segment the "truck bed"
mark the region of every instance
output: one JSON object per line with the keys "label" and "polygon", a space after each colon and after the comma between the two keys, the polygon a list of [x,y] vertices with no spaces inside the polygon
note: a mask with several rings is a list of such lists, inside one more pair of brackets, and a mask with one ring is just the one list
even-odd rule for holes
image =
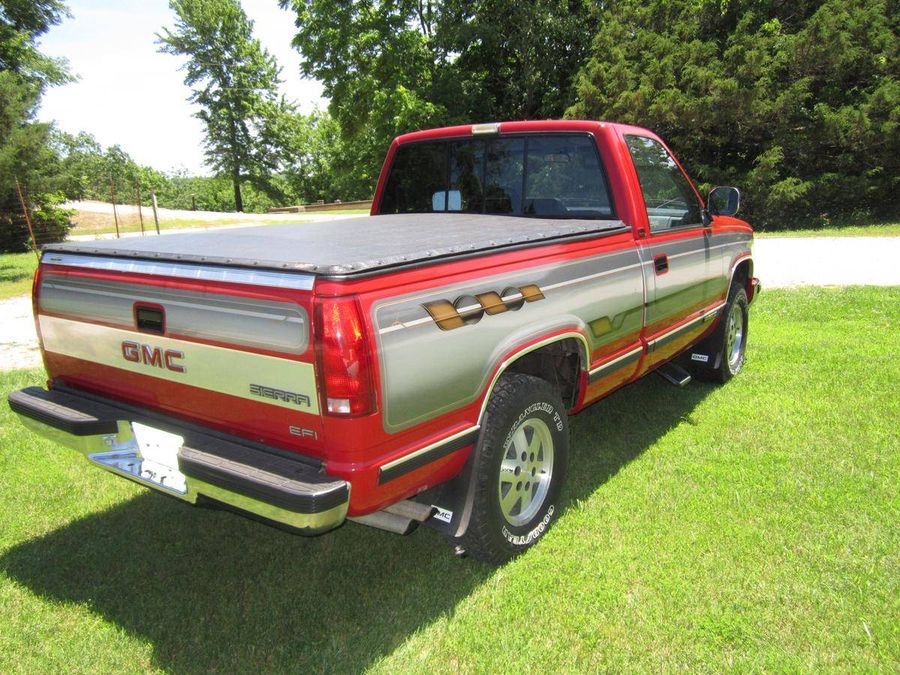
{"label": "truck bed", "polygon": [[303,272],[332,277],[360,275],[394,267],[427,263],[453,257],[500,249],[548,243],[554,240],[610,234],[625,230],[624,224],[617,220],[550,219],[473,214],[438,213],[384,215],[315,222],[303,222],[100,241],[51,244],[43,248],[48,251],[167,261],[201,263]]}

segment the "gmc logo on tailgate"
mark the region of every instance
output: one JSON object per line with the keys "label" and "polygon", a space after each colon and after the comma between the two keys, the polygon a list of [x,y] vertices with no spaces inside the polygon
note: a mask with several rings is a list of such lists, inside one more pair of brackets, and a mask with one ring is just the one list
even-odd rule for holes
{"label": "gmc logo on tailgate", "polygon": [[182,373],[186,370],[184,366],[175,362],[184,359],[184,355],[182,351],[169,349],[165,350],[145,344],[129,341],[123,341],[120,346],[124,360],[135,363],[141,363],[153,367],[164,368],[174,372]]}

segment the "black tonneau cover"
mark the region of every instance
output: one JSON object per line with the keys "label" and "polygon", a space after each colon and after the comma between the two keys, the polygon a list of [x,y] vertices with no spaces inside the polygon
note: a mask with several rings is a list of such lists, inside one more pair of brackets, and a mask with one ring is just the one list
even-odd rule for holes
{"label": "black tonneau cover", "polygon": [[328,276],[344,276],[364,274],[387,268],[432,262],[445,258],[531,244],[546,243],[560,238],[585,237],[624,231],[626,226],[618,220],[549,219],[473,214],[437,213],[384,215],[313,222],[302,222],[99,241],[49,244],[43,250],[96,255],[198,263],[305,272]]}

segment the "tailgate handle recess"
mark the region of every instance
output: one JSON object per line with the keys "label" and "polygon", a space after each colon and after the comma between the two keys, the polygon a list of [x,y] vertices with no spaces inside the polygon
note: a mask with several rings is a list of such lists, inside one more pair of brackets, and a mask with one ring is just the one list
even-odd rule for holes
{"label": "tailgate handle recess", "polygon": [[137,327],[139,331],[154,334],[163,335],[165,331],[165,316],[164,309],[160,306],[147,305],[136,303],[134,307],[134,314]]}

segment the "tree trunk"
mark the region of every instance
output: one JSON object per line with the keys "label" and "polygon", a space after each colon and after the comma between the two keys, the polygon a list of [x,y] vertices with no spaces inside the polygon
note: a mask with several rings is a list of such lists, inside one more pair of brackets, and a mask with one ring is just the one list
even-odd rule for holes
{"label": "tree trunk", "polygon": [[239,173],[235,172],[232,177],[233,183],[235,207],[235,211],[241,213],[244,211],[240,185],[240,180]]}

